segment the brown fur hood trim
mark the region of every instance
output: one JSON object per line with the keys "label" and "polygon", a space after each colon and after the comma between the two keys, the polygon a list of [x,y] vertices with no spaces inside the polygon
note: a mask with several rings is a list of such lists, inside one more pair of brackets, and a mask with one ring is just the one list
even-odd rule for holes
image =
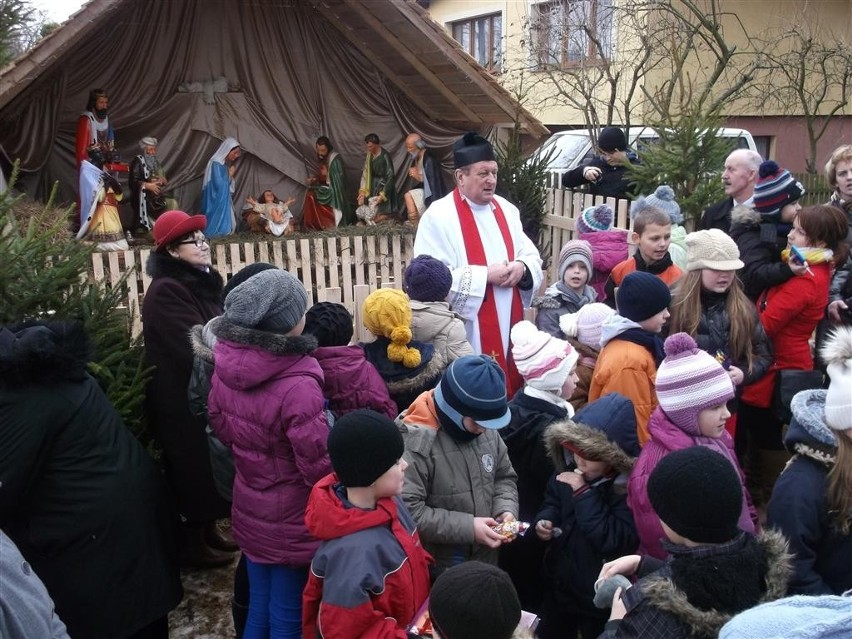
{"label": "brown fur hood trim", "polygon": [[[642,590],[647,600],[652,606],[675,616],[691,627],[691,636],[699,638],[716,638],[722,626],[730,620],[733,615],[715,610],[703,610],[695,607],[688,600],[685,592],[674,583],[671,577],[658,576],[647,579],[642,585]],[[763,547],[768,564],[768,570],[765,580],[767,590],[758,603],[764,603],[785,597],[789,580],[792,573],[791,555],[789,554],[787,541],[782,534],[776,531],[766,531],[757,536],[758,543]],[[718,575],[718,579],[725,580],[725,575]]]}
{"label": "brown fur hood trim", "polygon": [[567,470],[563,453],[564,448],[563,444],[567,443],[588,453],[589,457],[609,463],[616,470],[620,473],[629,473],[637,460],[623,451],[620,446],[608,439],[605,433],[600,430],[569,420],[554,422],[545,430],[544,441],[550,453],[555,466],[558,471]]}

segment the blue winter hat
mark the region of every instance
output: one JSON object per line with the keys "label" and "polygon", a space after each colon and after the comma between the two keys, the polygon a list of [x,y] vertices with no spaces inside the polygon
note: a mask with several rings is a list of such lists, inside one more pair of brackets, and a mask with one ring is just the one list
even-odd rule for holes
{"label": "blue winter hat", "polygon": [[783,207],[800,199],[805,193],[805,189],[801,183],[792,176],[788,170],[781,168],[775,161],[767,160],[760,165],[758,172],[758,179],[754,189],[753,201],[755,210],[765,217],[771,217],[779,214]]}
{"label": "blue winter hat", "polygon": [[628,274],[622,281],[616,292],[616,305],[618,314],[625,318],[638,323],[650,318],[667,308],[671,302],[671,294],[667,285],[658,276],[642,271],[635,271]]}
{"label": "blue winter hat", "polygon": [[800,595],[777,600],[757,606],[740,613],[723,626],[718,639],[737,639],[745,637],[752,639],[845,639],[852,636],[852,599],[848,596],[808,596]]}
{"label": "blue winter hat", "polygon": [[631,400],[618,392],[611,392],[592,402],[588,403],[578,410],[572,419],[576,423],[583,424],[603,433],[609,441],[616,443],[627,455],[635,458],[639,456],[641,449],[637,438],[635,411]]}
{"label": "blue winter hat", "polygon": [[481,427],[489,429],[498,429],[507,425],[511,418],[507,398],[505,377],[503,371],[492,358],[482,355],[468,355],[453,361],[445,372],[434,393],[435,406],[463,430],[463,417],[470,417]]}
{"label": "blue winter hat", "polygon": [[646,208],[654,208],[664,213],[669,217],[672,224],[679,224],[683,222],[683,216],[679,205],[675,200],[675,194],[672,188],[666,185],[660,185],[652,195],[640,197],[631,204],[630,211],[631,218],[633,218],[642,210]]}

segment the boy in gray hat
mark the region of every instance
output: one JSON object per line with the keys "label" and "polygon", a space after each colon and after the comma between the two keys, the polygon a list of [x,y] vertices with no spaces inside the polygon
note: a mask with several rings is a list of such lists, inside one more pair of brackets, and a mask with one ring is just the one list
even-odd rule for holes
{"label": "boy in gray hat", "polygon": [[403,490],[403,498],[418,524],[421,539],[439,567],[447,567],[471,559],[496,564],[499,546],[515,538],[495,531],[498,524],[514,521],[518,512],[517,476],[511,465],[506,447],[497,431],[510,422],[504,375],[499,366],[490,357],[469,355],[456,360],[448,367],[437,388],[423,393],[398,419],[405,432],[405,458],[409,465]]}

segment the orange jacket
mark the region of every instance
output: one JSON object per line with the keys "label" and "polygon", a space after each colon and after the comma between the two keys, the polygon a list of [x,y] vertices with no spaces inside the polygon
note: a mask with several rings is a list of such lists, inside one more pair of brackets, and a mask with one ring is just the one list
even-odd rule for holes
{"label": "orange jacket", "polygon": [[651,414],[658,404],[655,389],[655,381],[657,369],[654,358],[648,349],[632,342],[616,338],[607,343],[601,351],[597,361],[588,394],[588,402],[590,403],[611,392],[618,392],[630,399],[633,404],[637,426],[637,435],[641,446],[649,440],[648,422]]}

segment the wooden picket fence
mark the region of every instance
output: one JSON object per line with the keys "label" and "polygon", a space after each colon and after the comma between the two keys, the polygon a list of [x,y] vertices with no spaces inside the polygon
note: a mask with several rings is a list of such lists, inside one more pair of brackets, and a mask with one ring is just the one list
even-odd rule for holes
{"label": "wooden picket fence", "polygon": [[[355,324],[355,338],[360,341],[371,341],[372,337],[363,326],[360,315],[364,299],[377,288],[401,287],[403,273],[412,257],[414,236],[410,230],[401,228],[382,233],[269,239],[264,237],[252,242],[214,242],[211,248],[213,266],[226,280],[247,265],[256,262],[268,262],[288,271],[304,283],[310,302],[327,301],[342,303],[353,315]],[[130,314],[133,334],[138,336],[142,329],[140,309],[151,279],[143,270],[151,250],[149,247],[115,252],[97,252],[93,254],[91,277],[109,287],[123,285],[122,306]],[[547,197],[547,212],[544,222],[543,239],[550,252],[549,266],[546,283],[553,281],[560,250],[564,242],[575,236],[575,219],[584,208],[605,201],[590,195],[551,188]],[[606,200],[616,212],[616,226],[629,229],[628,202],[610,199]]]}

